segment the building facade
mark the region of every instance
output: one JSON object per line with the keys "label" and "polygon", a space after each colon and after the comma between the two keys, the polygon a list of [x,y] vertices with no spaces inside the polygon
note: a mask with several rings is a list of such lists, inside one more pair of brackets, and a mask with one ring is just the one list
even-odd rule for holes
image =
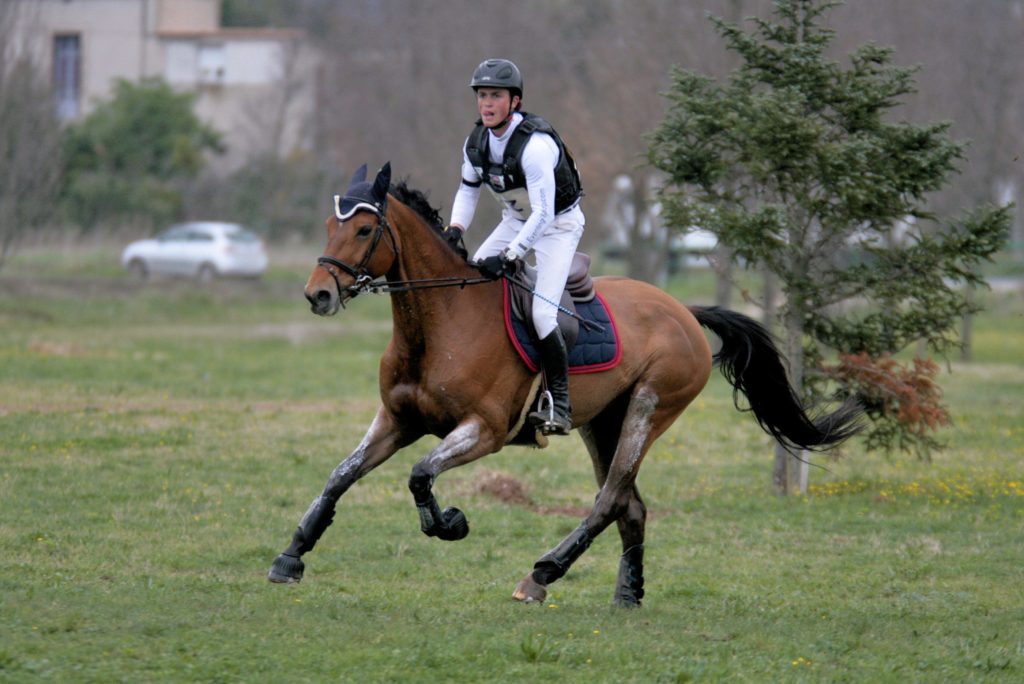
{"label": "building facade", "polygon": [[196,93],[196,114],[223,134],[228,151],[224,157],[213,161],[214,169],[230,172],[254,154],[285,155],[312,147],[309,122],[314,108],[316,59],[301,31],[285,29],[245,29],[220,27],[220,0],[1,0],[18,3],[11,39],[15,49],[29,54],[52,81],[57,114],[64,121],[74,121],[89,114],[99,102],[110,97],[118,79],[134,81],[152,77],[162,78],[177,90]]}

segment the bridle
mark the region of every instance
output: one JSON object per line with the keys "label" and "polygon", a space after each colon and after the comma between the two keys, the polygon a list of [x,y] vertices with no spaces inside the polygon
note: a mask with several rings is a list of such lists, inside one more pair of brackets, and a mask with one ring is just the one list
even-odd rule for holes
{"label": "bridle", "polygon": [[[343,291],[350,291],[353,297],[361,292],[372,291],[371,284],[375,277],[368,272],[367,266],[372,258],[386,230],[391,247],[396,259],[400,256],[393,230],[388,222],[384,210],[378,215],[378,220],[371,243],[360,262],[355,266],[329,255],[325,254],[318,258],[318,266],[323,267],[334,280],[340,297]],[[355,281],[352,285],[343,287],[339,279],[338,269],[352,277]]]}
{"label": "bridle", "polygon": [[[344,261],[326,254],[318,258],[317,263],[334,279],[343,308],[345,300],[341,295],[343,291],[351,293],[350,299],[362,293],[381,293],[402,292],[420,289],[473,285],[494,282],[489,278],[448,277],[398,281],[385,280],[382,284],[366,269],[385,233],[396,260],[401,256],[393,230],[383,210],[378,216],[378,222],[370,245],[358,264],[354,266]],[[343,286],[340,281],[339,269],[355,280],[352,285]]]}

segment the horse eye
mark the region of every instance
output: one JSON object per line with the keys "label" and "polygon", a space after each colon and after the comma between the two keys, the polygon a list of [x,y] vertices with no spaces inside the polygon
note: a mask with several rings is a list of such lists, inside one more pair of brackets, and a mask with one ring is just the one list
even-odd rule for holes
{"label": "horse eye", "polygon": [[365,237],[369,235],[372,231],[372,225],[363,225],[357,232],[357,237]]}

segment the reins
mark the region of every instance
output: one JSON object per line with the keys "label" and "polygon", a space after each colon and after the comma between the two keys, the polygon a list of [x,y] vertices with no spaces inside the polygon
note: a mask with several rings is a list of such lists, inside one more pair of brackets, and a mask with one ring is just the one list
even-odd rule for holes
{"label": "reins", "polygon": [[[386,228],[389,242],[396,259],[400,259],[400,252],[391,227],[383,212],[381,212],[372,243],[357,266],[353,266],[339,259],[325,254],[318,258],[317,264],[326,270],[334,280],[339,293],[344,290],[351,292],[355,295],[367,293],[372,294],[379,294],[445,287],[464,287],[493,281],[488,278],[447,277],[396,281],[377,281],[369,273],[366,268],[376,249]],[[339,269],[356,280],[352,285],[342,286],[335,269]]]}
{"label": "reins", "polygon": [[[357,266],[353,266],[339,259],[325,254],[318,258],[318,265],[326,270],[334,279],[339,295],[343,290],[353,293],[353,297],[359,294],[387,294],[434,288],[457,287],[461,289],[467,286],[495,282],[493,278],[481,277],[460,277],[456,276],[396,281],[390,281],[386,279],[382,282],[374,279],[366,269],[386,228],[389,242],[396,260],[400,259],[400,253],[392,228],[386,218],[386,214],[382,211],[370,246]],[[559,311],[575,319],[588,329],[603,331],[603,326],[583,318],[575,312],[540,295],[537,291],[511,275],[503,274],[502,277],[515,286],[541,299],[554,307]],[[352,285],[342,287],[336,268],[340,269],[356,280]]]}
{"label": "reins", "polygon": [[423,289],[450,287],[462,287],[490,282],[495,282],[491,279],[482,277],[473,278],[459,277],[447,277],[443,278],[422,279],[399,281],[371,281],[363,284],[357,283],[349,287],[349,291],[356,291],[363,293],[381,294],[397,292],[404,292]]}

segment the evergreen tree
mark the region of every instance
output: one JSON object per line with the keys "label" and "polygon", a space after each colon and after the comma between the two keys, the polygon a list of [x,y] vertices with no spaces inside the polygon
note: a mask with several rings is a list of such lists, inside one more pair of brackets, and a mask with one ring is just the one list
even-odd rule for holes
{"label": "evergreen tree", "polygon": [[[1010,225],[1010,208],[981,207],[943,225],[927,209],[928,194],[943,189],[964,157],[965,146],[948,137],[949,123],[916,124],[892,121],[891,110],[914,91],[914,69],[891,65],[891,50],[868,43],[853,51],[846,67],[825,56],[835,33],[821,24],[823,13],[839,3],[816,0],[777,0],[772,20],[754,19],[751,33],[715,17],[712,22],[742,63],[723,85],[696,73],[674,68],[667,116],[650,138],[649,161],[670,176],[662,195],[671,226],[699,225],[712,231],[749,267],[763,267],[775,274],[786,301],[780,312],[794,383],[812,398],[826,376],[822,360],[832,349],[863,365],[866,359],[886,362],[863,373],[832,371],[831,377],[862,397],[873,420],[868,435],[871,446],[925,449],[935,446],[928,431],[899,413],[899,404],[880,400],[886,388],[869,383],[873,373],[891,380],[893,371],[888,356],[921,339],[940,352],[956,343],[951,333],[959,319],[974,306],[964,295],[964,285],[982,284],[975,267],[1003,245]],[[780,493],[788,491],[788,454],[777,452],[775,482]],[[927,366],[906,376],[927,382]],[[942,410],[931,404],[933,419]]]}

